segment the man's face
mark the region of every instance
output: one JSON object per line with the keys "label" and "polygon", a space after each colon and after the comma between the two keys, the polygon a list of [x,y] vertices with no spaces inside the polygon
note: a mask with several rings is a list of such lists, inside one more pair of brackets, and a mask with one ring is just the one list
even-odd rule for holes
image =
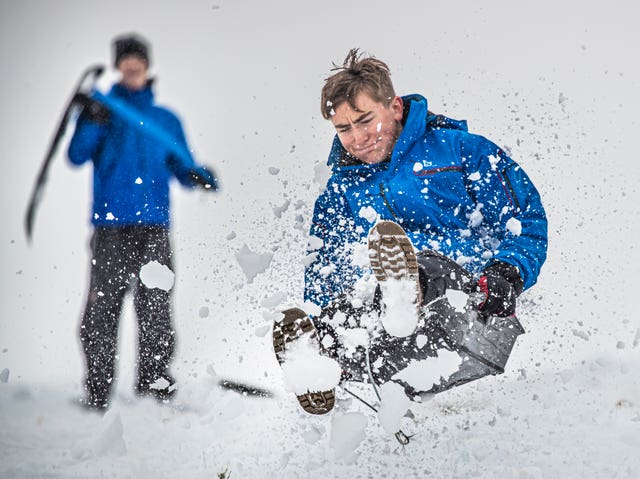
{"label": "man's face", "polygon": [[148,79],[148,66],[146,61],[136,55],[127,55],[120,60],[118,64],[118,69],[121,74],[121,82],[128,90],[140,90],[144,88]]}
{"label": "man's face", "polygon": [[364,163],[369,164],[379,163],[390,156],[402,128],[401,120],[403,112],[403,103],[401,98],[396,96],[388,106],[374,100],[365,92],[360,92],[355,99],[356,111],[351,107],[348,102],[344,102],[335,109],[335,114],[331,117],[331,121],[336,129],[339,138],[346,151]]}

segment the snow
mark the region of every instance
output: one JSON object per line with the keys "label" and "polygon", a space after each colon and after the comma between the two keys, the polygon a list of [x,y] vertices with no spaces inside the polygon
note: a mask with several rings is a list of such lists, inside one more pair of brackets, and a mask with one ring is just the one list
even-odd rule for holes
{"label": "snow", "polygon": [[381,398],[380,402],[380,406],[377,412],[377,416],[381,426],[388,435],[393,435],[401,429],[401,423],[402,419],[410,408],[411,402],[407,396],[402,386],[394,382],[390,382],[383,385],[379,388],[379,393]]}
{"label": "snow", "polygon": [[237,251],[235,255],[239,265],[246,276],[248,283],[252,283],[256,276],[261,273],[265,272],[270,265],[273,258],[273,253],[257,253],[250,250],[246,243],[242,247],[239,251]]}
{"label": "snow", "polygon": [[393,378],[402,380],[419,391],[428,391],[436,384],[440,383],[441,379],[448,379],[453,373],[457,371],[461,363],[461,359],[456,353],[446,350],[439,350],[437,357],[420,360],[412,360],[406,368],[393,376]]}
{"label": "snow", "polygon": [[284,355],[285,361],[282,365],[282,372],[286,389],[298,395],[311,391],[324,391],[333,389],[340,382],[341,370],[340,366],[335,360],[320,354],[320,343],[307,335],[302,336],[290,344]]}
{"label": "snow", "polygon": [[415,280],[395,279],[390,279],[381,283],[381,287],[385,308],[381,317],[381,322],[386,332],[393,336],[400,337],[404,337],[408,336],[414,332],[417,326],[419,318],[417,314],[416,296],[417,294],[417,283]]}
{"label": "snow", "polygon": [[522,226],[520,221],[516,218],[511,217],[507,222],[506,225],[506,230],[515,236],[520,236],[522,230]]}
{"label": "snow", "polygon": [[[640,7],[633,2],[477,2],[466,0],[452,4],[411,1],[393,6],[394,23],[381,2],[190,2],[183,4],[164,2],[49,2],[4,2],[0,19],[0,59],[6,70],[0,92],[6,123],[0,143],[5,170],[2,180],[0,359],[0,478],[208,478],[220,476],[262,478],[312,475],[334,477],[548,478],[636,478],[640,469],[640,322],[636,304],[640,230],[637,149],[638,60],[620,45],[638,45],[640,35],[635,24]],[[524,168],[539,189],[549,217],[550,249],[538,283],[522,297],[517,311],[527,333],[519,338],[504,375],[483,379],[414,404],[400,420],[403,432],[416,435],[402,448],[373,411],[337,387],[337,406],[328,416],[312,417],[299,410],[273,355],[267,324],[279,305],[267,299],[286,291],[288,302],[318,315],[311,305],[302,305],[302,275],[314,198],[329,177],[325,162],[334,132],[317,108],[322,81],[355,45],[388,62],[398,93],[424,93],[432,111],[468,121],[470,129],[502,145]],[[69,169],[60,155],[55,159],[38,213],[31,246],[24,239],[22,215],[45,148],[76,75],[91,62],[110,63],[109,41],[116,33],[137,30],[152,39],[157,98],[180,113],[194,156],[220,173],[221,191],[216,194],[173,188],[174,305],[177,345],[174,374],[180,384],[174,408],[133,396],[136,327],[129,297],[122,320],[118,378],[112,408],[103,416],[86,413],[72,401],[79,396],[82,367],[77,331],[87,289],[89,225],[90,168]],[[220,389],[218,380],[228,377],[273,390],[272,398],[255,398]],[[371,388],[353,386],[355,392],[378,406]],[[235,258],[244,245],[256,256]],[[100,86],[106,88],[115,75],[106,72]]]}
{"label": "snow", "polygon": [[145,286],[151,289],[156,288],[168,291],[173,287],[175,276],[173,272],[169,267],[154,260],[142,266],[140,270],[140,279]]}

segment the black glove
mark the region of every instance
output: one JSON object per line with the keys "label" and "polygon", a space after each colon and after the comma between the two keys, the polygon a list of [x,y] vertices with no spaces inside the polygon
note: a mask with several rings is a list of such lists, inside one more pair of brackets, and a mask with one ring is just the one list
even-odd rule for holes
{"label": "black glove", "polygon": [[211,191],[217,191],[219,186],[217,178],[215,174],[209,169],[205,167],[201,167],[201,168],[190,170],[189,173],[190,176],[194,182],[200,185],[204,188]]}
{"label": "black glove", "polygon": [[523,290],[524,284],[517,267],[507,263],[498,261],[485,268],[477,282],[476,290],[484,295],[485,299],[478,307],[479,311],[488,315],[502,317],[510,316],[515,314],[516,306],[516,299]]}
{"label": "black glove", "polygon": [[82,110],[81,117],[98,124],[107,124],[110,120],[111,114],[108,108],[99,102],[93,99],[85,93],[77,93],[74,97],[73,102],[82,106]]}

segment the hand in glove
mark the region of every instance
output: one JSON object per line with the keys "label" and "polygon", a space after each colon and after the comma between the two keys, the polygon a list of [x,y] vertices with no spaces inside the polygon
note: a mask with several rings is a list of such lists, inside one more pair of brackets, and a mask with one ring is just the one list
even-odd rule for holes
{"label": "hand in glove", "polygon": [[213,172],[209,169],[205,167],[201,167],[201,168],[190,170],[189,174],[194,182],[200,185],[204,188],[211,191],[217,191],[219,186],[217,178]]}
{"label": "hand in glove", "polygon": [[477,307],[479,311],[488,315],[503,317],[510,316],[515,314],[517,296],[523,291],[523,281],[516,266],[507,263],[498,261],[485,268],[478,281],[476,287],[477,291],[483,294],[485,298],[483,302]]}
{"label": "hand in glove", "polygon": [[81,117],[98,124],[106,124],[109,122],[111,114],[108,108],[99,102],[93,99],[85,93],[77,93],[75,96],[73,101],[83,107]]}

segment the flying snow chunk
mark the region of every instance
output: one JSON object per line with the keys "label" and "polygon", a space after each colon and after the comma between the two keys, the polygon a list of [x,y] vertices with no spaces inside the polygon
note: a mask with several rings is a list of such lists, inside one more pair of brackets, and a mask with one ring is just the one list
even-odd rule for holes
{"label": "flying snow chunk", "polygon": [[208,306],[203,306],[199,308],[199,313],[198,313],[200,318],[205,318],[209,316],[209,313],[210,311]]}
{"label": "flying snow chunk", "polygon": [[282,367],[286,389],[298,395],[307,393],[309,391],[325,391],[336,387],[341,377],[341,368],[335,360],[321,355],[317,339],[311,338],[309,334],[305,334],[296,340],[290,343],[289,348],[285,353],[285,360]]}
{"label": "flying snow chunk", "polygon": [[359,212],[359,216],[365,219],[370,223],[375,223],[378,217],[378,214],[375,209],[374,209],[370,206],[366,206],[368,207],[362,207]]}
{"label": "flying snow chunk", "polygon": [[455,352],[444,350],[438,350],[439,356],[420,360],[412,360],[407,367],[393,376],[394,379],[398,379],[404,381],[418,391],[429,391],[435,384],[439,384],[442,378],[447,379],[454,373],[458,371],[462,361],[459,355]]}
{"label": "flying snow chunk", "polygon": [[511,233],[516,236],[520,236],[522,231],[522,227],[521,222],[517,219],[513,217],[507,221],[506,225],[506,229]]}
{"label": "flying snow chunk", "polygon": [[272,166],[268,168],[268,170],[269,174],[274,175],[278,175],[280,171],[280,169]]}
{"label": "flying snow chunk", "polygon": [[478,172],[471,173],[468,177],[469,181],[479,181],[481,178],[480,172],[476,171]]}
{"label": "flying snow chunk", "polygon": [[152,261],[142,266],[140,273],[140,279],[145,286],[150,289],[157,288],[166,291],[171,290],[174,284],[175,275],[170,268],[156,261]]}
{"label": "flying snow chunk", "polygon": [[284,291],[283,291],[279,291],[263,299],[260,304],[263,308],[273,309],[275,308],[287,300],[290,294]]}
{"label": "flying snow chunk", "polygon": [[341,342],[348,352],[355,352],[358,346],[367,347],[369,344],[369,336],[368,332],[366,328],[349,328],[342,331],[340,335]]}
{"label": "flying snow chunk", "polygon": [[143,182],[143,181],[139,176],[135,181],[136,184],[142,184]]}
{"label": "flying snow chunk", "polygon": [[158,378],[154,383],[150,384],[149,388],[151,389],[162,390],[168,388],[172,385],[171,384],[167,379],[163,378]]}
{"label": "flying snow chunk", "polygon": [[324,246],[324,242],[322,238],[312,235],[308,237],[308,247],[311,251],[320,249]]}
{"label": "flying snow chunk", "polygon": [[446,289],[445,295],[450,305],[458,312],[462,313],[465,311],[466,307],[469,297],[469,295],[462,291],[453,289]]}
{"label": "flying snow chunk", "polygon": [[379,391],[381,398],[381,403],[377,414],[381,425],[386,432],[391,435],[396,433],[401,427],[401,421],[407,412],[410,406],[410,400],[407,396],[402,386],[391,381],[381,386]]}
{"label": "flying snow chunk", "polygon": [[274,214],[277,218],[281,218],[283,213],[287,211],[290,205],[291,201],[290,199],[286,199],[283,204],[278,206],[274,206],[273,209]]}
{"label": "flying snow chunk", "polygon": [[248,282],[252,283],[255,277],[259,274],[264,272],[270,265],[273,258],[273,253],[267,253],[261,254],[252,252],[245,243],[239,252],[235,252],[236,259],[247,278]]}
{"label": "flying snow chunk", "polygon": [[416,285],[415,281],[409,280],[399,280],[391,279],[381,283],[382,294],[386,308],[385,312],[381,318],[381,321],[384,328],[390,335],[398,337],[405,337],[411,335],[415,330],[419,320],[415,303],[416,293]]}
{"label": "flying snow chunk", "polygon": [[352,463],[355,459],[355,451],[365,438],[365,429],[367,425],[367,419],[364,414],[356,412],[351,412],[341,415],[337,414],[333,416],[331,423],[331,432],[329,442],[331,448],[335,459],[342,460],[348,463]]}
{"label": "flying snow chunk", "polygon": [[423,168],[423,164],[420,162],[415,162],[413,166],[413,172],[416,173],[422,170]]}

